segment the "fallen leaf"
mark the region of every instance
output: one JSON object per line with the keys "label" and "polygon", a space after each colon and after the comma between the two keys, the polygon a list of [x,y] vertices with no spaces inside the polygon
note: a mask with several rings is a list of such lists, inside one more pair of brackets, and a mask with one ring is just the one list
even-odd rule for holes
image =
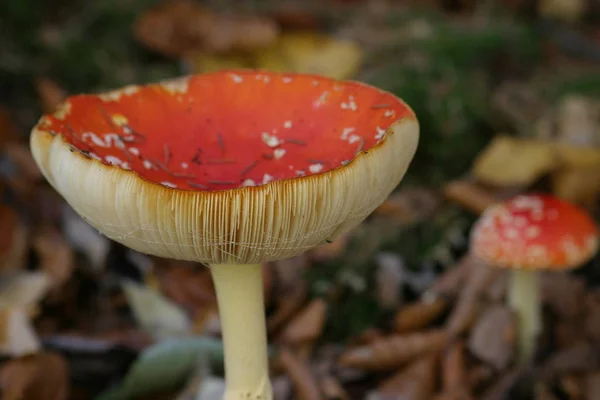
{"label": "fallen leaf", "polygon": [[27,252],[27,237],[28,233],[26,228],[15,210],[0,203],[0,221],[2,221],[2,227],[0,230],[0,274],[15,272],[23,268],[25,264],[25,260]]}
{"label": "fallen leaf", "polygon": [[395,368],[403,365],[423,355],[435,353],[441,350],[447,344],[448,336],[444,330],[432,330],[422,332],[400,335],[395,335],[383,338],[372,343],[366,346],[362,346],[348,350],[341,355],[339,361],[339,366],[360,368],[371,370],[386,370]]}
{"label": "fallen leaf", "polygon": [[28,308],[33,306],[46,295],[49,285],[49,278],[47,274],[43,272],[21,272],[5,276],[0,281],[0,307],[19,308]]}
{"label": "fallen leaf", "polygon": [[36,181],[42,178],[41,172],[37,164],[34,160],[29,147],[21,143],[14,142],[6,144],[4,151],[7,156],[18,169],[22,178],[31,181]]}
{"label": "fallen leaf", "polygon": [[309,259],[319,262],[324,262],[337,257],[341,256],[345,250],[351,238],[351,232],[346,232],[341,235],[329,243],[323,244],[307,252]]}
{"label": "fallen leaf", "polygon": [[435,390],[436,382],[436,369],[437,359],[433,356],[429,356],[416,361],[379,385],[376,392],[386,398],[386,396],[392,396],[397,399],[424,400],[428,400],[432,397]]}
{"label": "fallen leaf", "polygon": [[298,344],[315,341],[321,334],[325,321],[327,305],[323,298],[318,298],[313,300],[299,313],[288,323],[281,333],[280,338],[285,344]]}
{"label": "fallen leaf", "polygon": [[568,348],[562,349],[555,352],[547,359],[543,366],[543,375],[549,378],[568,373],[582,373],[591,372],[600,368],[600,358],[597,353],[597,349],[589,343],[585,342],[580,342]]}
{"label": "fallen leaf", "polygon": [[54,81],[52,79],[45,77],[41,77],[35,81],[36,90],[44,113],[54,113],[58,107],[67,97],[67,92]]}
{"label": "fallen leaf", "polygon": [[44,352],[35,355],[18,358],[9,361],[3,365],[0,371],[0,384],[2,387],[2,400],[66,400],[69,396],[69,385],[70,387],[68,366],[65,360],[58,354],[48,352]]}
{"label": "fallen leaf", "polygon": [[71,276],[72,272],[75,267],[74,255],[72,249],[64,239],[61,234],[56,228],[49,226],[42,226],[37,229],[33,239],[33,248],[36,252],[39,258],[40,268],[46,272],[51,281],[52,286],[55,288],[62,286]]}
{"label": "fallen leaf", "polygon": [[100,234],[99,232],[86,222],[69,206],[64,206],[61,221],[61,225],[66,239],[73,248],[85,254],[95,270],[99,270],[104,267],[110,247],[108,239]]}
{"label": "fallen leaf", "polygon": [[584,398],[589,400],[594,399],[600,399],[600,370],[592,373],[585,375],[584,386],[585,396]]}
{"label": "fallen leaf", "polygon": [[183,310],[155,290],[146,287],[132,281],[123,280],[122,287],[136,320],[142,329],[146,331],[157,339],[163,339],[172,336],[176,336],[188,334],[191,330],[191,323],[188,317]]}
{"label": "fallen leaf", "polygon": [[320,392],[318,383],[315,376],[312,373],[308,365],[291,352],[288,348],[284,348],[280,350],[278,357],[278,361],[287,374],[293,382],[296,393],[299,400],[317,400],[324,399]]}
{"label": "fallen leaf", "polygon": [[512,311],[505,306],[495,305],[487,309],[482,314],[475,325],[469,337],[468,343],[468,347],[471,353],[479,359],[491,365],[498,370],[504,370],[514,358],[515,354],[515,339],[516,331],[515,321]]}
{"label": "fallen leaf", "polygon": [[494,195],[477,183],[466,180],[456,180],[448,183],[444,188],[444,194],[448,200],[455,202],[477,215],[481,214],[490,206],[500,200],[494,196]]}
{"label": "fallen leaf", "polygon": [[274,44],[255,53],[255,67],[272,71],[318,74],[337,79],[348,79],[356,74],[363,59],[363,52],[357,43],[349,40],[337,39],[323,34],[308,32],[291,32],[282,34]]}
{"label": "fallen leaf", "polygon": [[196,369],[200,363],[205,362],[214,366],[213,368],[222,367],[223,353],[223,346],[221,341],[213,338],[199,336],[195,337],[166,339],[146,349],[138,358],[128,371],[122,383],[117,387],[111,389],[99,397],[98,400],[132,400],[138,398],[146,398],[149,394],[162,392],[181,387]]}
{"label": "fallen leaf", "polygon": [[22,307],[18,308],[13,308],[0,306],[0,354],[16,357],[35,353],[39,351],[41,347],[38,337],[32,324],[27,309]]}
{"label": "fallen leaf", "polygon": [[467,279],[473,269],[477,267],[474,259],[469,253],[467,255],[460,259],[455,266],[450,267],[423,293],[422,298],[428,300],[434,299],[438,297],[455,297],[460,291],[464,283]]}
{"label": "fallen leaf", "polygon": [[268,317],[267,322],[268,332],[272,334],[281,328],[281,326],[287,322],[295,314],[302,308],[308,296],[308,292],[305,284],[300,284],[291,289],[292,290],[285,295],[279,297],[277,307],[274,313]]}
{"label": "fallen leaf", "polygon": [[584,279],[565,272],[553,271],[550,273],[542,273],[540,280],[542,302],[548,306],[559,318],[571,320],[582,317],[585,310],[586,298],[586,283]]}
{"label": "fallen leaf", "polygon": [[136,39],[149,48],[169,56],[185,56],[198,51],[219,52],[246,51],[270,45],[276,40],[279,34],[279,27],[271,19],[266,17],[234,14],[217,14],[197,2],[190,0],[172,0],[161,2],[145,11],[136,21],[134,27],[134,32]]}
{"label": "fallen leaf", "polygon": [[539,13],[546,18],[551,19],[555,19],[570,23],[573,23],[581,19],[585,14],[587,5],[585,0],[540,0],[538,6]]}
{"label": "fallen leaf", "polygon": [[589,339],[593,341],[600,342],[600,292],[596,291],[589,294],[586,304],[585,332]]}
{"label": "fallen leaf", "polygon": [[600,162],[597,165],[589,167],[565,167],[555,172],[552,176],[552,191],[556,196],[575,204],[591,209],[595,207],[600,197]]}
{"label": "fallen leaf", "polygon": [[336,378],[330,375],[326,375],[320,379],[320,387],[325,400],[349,400],[349,396],[340,383]]}
{"label": "fallen leaf", "polygon": [[492,141],[474,161],[471,173],[480,181],[486,184],[499,187],[524,186],[529,186],[546,174],[556,168],[558,164],[554,149],[550,143],[542,141],[519,139],[504,135],[498,135]]}
{"label": "fallen leaf", "polygon": [[402,225],[407,225],[419,222],[431,216],[440,206],[441,200],[438,193],[430,189],[414,187],[401,190],[392,194],[374,211],[374,215],[378,215],[390,218]]}
{"label": "fallen leaf", "polygon": [[492,268],[484,264],[480,264],[473,267],[470,274],[450,315],[446,323],[448,331],[451,335],[458,336],[467,331],[477,319],[483,301],[482,297],[487,291],[490,285],[502,274],[502,270]]}
{"label": "fallen leaf", "polygon": [[513,386],[522,375],[523,371],[517,369],[513,369],[506,372],[501,375],[495,379],[494,383],[479,397],[483,400],[504,400],[511,387]]}
{"label": "fallen leaf", "polygon": [[426,328],[434,321],[441,316],[443,312],[447,309],[448,303],[444,298],[437,298],[436,299],[426,300],[424,299],[416,303],[405,305],[399,308],[394,319],[394,327],[396,332],[401,333],[416,331]]}
{"label": "fallen leaf", "polygon": [[443,354],[442,363],[442,389],[447,393],[457,393],[462,391],[466,391],[468,387],[465,354],[465,343],[462,341],[456,341],[449,346]]}

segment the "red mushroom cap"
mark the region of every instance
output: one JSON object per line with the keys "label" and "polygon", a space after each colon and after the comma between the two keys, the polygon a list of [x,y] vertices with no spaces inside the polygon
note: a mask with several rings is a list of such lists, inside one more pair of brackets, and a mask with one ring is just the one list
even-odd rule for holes
{"label": "red mushroom cap", "polygon": [[505,202],[493,205],[486,210],[472,229],[471,238],[471,251],[494,266],[510,268],[545,269],[564,269],[576,267],[587,261],[596,253],[598,246],[598,230],[592,219],[581,209],[563,200],[544,194],[518,195]]}
{"label": "red mushroom cap", "polygon": [[309,75],[243,70],[203,74],[142,86],[131,86],[105,94],[72,96],[55,114],[43,116],[33,131],[30,142],[33,156],[45,177],[79,214],[105,235],[135,250],[164,257],[212,263],[255,263],[292,257],[335,237],[359,223],[378,206],[401,181],[416,151],[419,137],[419,126],[413,111],[399,98],[369,85]]}
{"label": "red mushroom cap", "polygon": [[192,76],[173,82],[143,86],[132,86],[119,91],[101,95],[80,95],[69,98],[59,113],[46,117],[37,128],[55,135],[63,135],[66,141],[85,155],[136,173],[148,181],[183,190],[218,190],[260,185],[275,181],[321,173],[347,164],[359,153],[370,149],[383,140],[385,132],[393,122],[406,117],[414,117],[412,110],[389,93],[370,89],[359,83],[341,83],[330,79],[304,75],[293,75],[248,71],[235,71]]}

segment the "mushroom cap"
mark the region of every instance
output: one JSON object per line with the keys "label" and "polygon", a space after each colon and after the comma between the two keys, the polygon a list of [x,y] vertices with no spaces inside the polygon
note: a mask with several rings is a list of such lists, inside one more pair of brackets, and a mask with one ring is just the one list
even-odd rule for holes
{"label": "mushroom cap", "polygon": [[140,86],[129,86],[104,94],[71,96],[54,114],[43,116],[33,130],[30,141],[33,156],[47,180],[85,220],[106,236],[137,251],[162,257],[209,263],[256,263],[292,257],[335,237],[358,224],[380,204],[400,182],[415,154],[419,138],[419,126],[414,113],[404,102],[391,94],[361,83],[335,80],[313,75],[244,70],[232,70],[191,76]]}
{"label": "mushroom cap", "polygon": [[471,230],[471,252],[491,265],[506,268],[545,269],[569,269],[584,263],[594,256],[598,248],[598,230],[594,222],[585,211],[565,201],[549,195],[541,194],[518,195],[506,201],[489,206]]}

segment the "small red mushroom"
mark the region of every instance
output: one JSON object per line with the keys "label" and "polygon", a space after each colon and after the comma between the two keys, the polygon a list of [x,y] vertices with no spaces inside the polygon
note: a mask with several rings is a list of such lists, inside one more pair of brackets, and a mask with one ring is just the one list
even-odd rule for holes
{"label": "small red mushroom", "polygon": [[106,236],[138,251],[162,257],[209,263],[217,292],[225,350],[227,399],[270,399],[272,395],[268,374],[260,263],[292,257],[315,247],[357,225],[380,204],[401,181],[416,151],[420,131],[414,112],[399,98],[372,86],[311,75],[244,70],[195,75],[160,83],[128,87],[105,94],[72,96],[53,114],[43,116],[31,134],[31,150],[45,177],[81,216]]}
{"label": "small red mushroom", "polygon": [[509,286],[508,301],[517,314],[519,335],[518,342],[521,362],[529,362],[535,349],[535,341],[542,328],[537,269],[564,270],[574,268],[584,263],[593,257],[598,248],[598,230],[594,222],[585,211],[563,200],[545,194],[530,194],[517,196],[505,202],[490,206],[483,214],[471,230],[471,252],[492,266],[511,269],[511,279]]}

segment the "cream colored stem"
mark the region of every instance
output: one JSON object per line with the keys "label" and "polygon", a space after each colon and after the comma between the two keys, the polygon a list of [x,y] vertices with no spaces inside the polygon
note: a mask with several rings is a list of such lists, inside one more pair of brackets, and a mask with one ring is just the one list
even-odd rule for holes
{"label": "cream colored stem", "polygon": [[211,266],[212,277],[215,285],[221,322],[225,359],[226,391],[224,400],[256,399],[272,400],[272,388],[269,379],[266,326],[264,309],[262,272],[260,264],[250,265],[217,264]]}
{"label": "cream colored stem", "polygon": [[520,364],[526,364],[532,361],[538,336],[542,329],[541,305],[540,304],[538,275],[536,271],[521,269],[515,269],[511,271],[511,281],[509,284],[509,303],[516,314],[517,318],[517,324],[518,338],[517,342],[518,348],[518,355]]}

